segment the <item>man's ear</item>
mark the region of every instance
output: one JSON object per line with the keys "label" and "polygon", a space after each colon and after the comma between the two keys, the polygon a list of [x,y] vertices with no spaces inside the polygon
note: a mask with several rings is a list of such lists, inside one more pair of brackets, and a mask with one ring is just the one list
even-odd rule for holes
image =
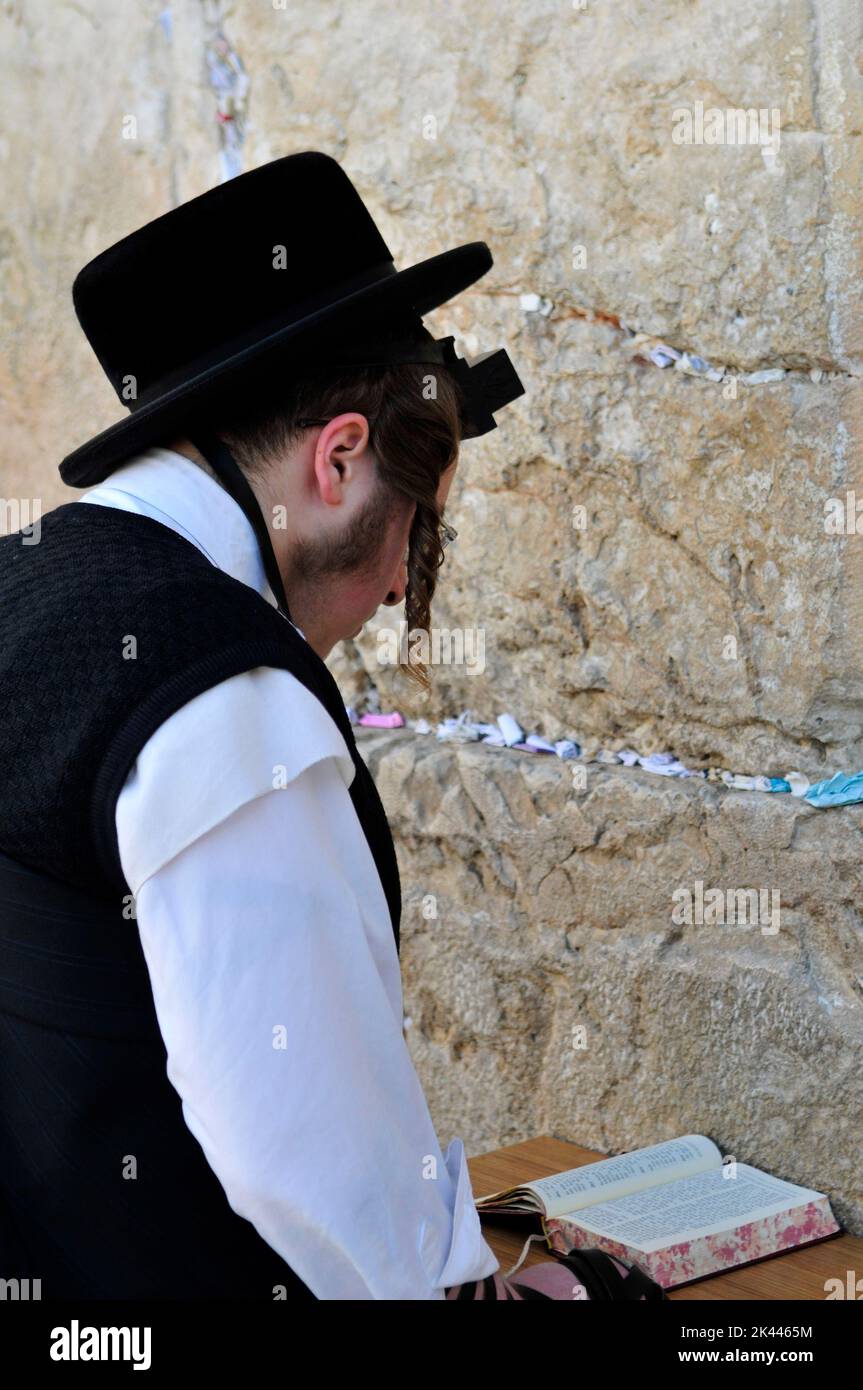
{"label": "man's ear", "polygon": [[314,467],[317,489],[321,500],[327,505],[333,506],[340,505],[343,500],[343,490],[345,479],[345,465],[333,447],[323,446],[319,442],[315,450]]}
{"label": "man's ear", "polygon": [[319,497],[327,505],[340,505],[344,499],[344,487],[351,480],[355,462],[365,451],[368,446],[368,426],[363,417],[358,415],[348,415],[334,418],[322,429],[315,446],[314,468]]}

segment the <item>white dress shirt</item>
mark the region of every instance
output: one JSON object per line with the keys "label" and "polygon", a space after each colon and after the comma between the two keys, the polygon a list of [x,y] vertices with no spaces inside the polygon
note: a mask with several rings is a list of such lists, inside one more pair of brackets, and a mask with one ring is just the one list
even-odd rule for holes
{"label": "white dress shirt", "polygon": [[[247,1219],[320,1299],[444,1299],[444,1287],[492,1274],[500,1265],[482,1235],[461,1139],[453,1139],[443,1155],[404,1036],[399,962],[383,887],[348,791],[355,771],[345,740],[319,701],[289,671],[259,667],[224,681],[188,702],[164,722],[143,747],[118,799],[116,817],[121,865],[135,900],[136,917],[168,1058],[167,1075],[181,1097],[184,1117],[237,1213]],[[274,602],[252,526],[240,507],[212,474],[171,449],[150,448],[77,500],[144,513],[180,533],[222,569]]]}

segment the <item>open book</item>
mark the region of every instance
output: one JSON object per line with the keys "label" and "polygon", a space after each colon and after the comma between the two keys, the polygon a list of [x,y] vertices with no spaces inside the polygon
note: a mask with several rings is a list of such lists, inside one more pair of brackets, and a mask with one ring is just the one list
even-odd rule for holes
{"label": "open book", "polygon": [[780,1180],[744,1163],[724,1164],[719,1148],[705,1136],[689,1135],[599,1161],[476,1199],[479,1213],[540,1213],[549,1248],[566,1253],[569,1249],[594,1247],[639,1265],[664,1288],[671,1288],[824,1239],[841,1231],[824,1194]]}

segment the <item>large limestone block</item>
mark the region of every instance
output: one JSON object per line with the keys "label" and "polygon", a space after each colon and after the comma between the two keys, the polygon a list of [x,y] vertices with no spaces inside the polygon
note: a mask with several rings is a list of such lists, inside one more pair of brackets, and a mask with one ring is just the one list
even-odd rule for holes
{"label": "large limestone block", "polygon": [[205,55],[215,30],[197,3],[174,5],[170,31],[159,21],[165,6],[72,5],[60,8],[46,0],[29,0],[5,7],[0,23],[5,115],[0,153],[4,197],[0,215],[0,317],[4,328],[0,367],[0,452],[0,495],[41,499],[41,512],[80,495],[63,485],[56,470],[62,457],[125,414],[77,323],[71,296],[73,278],[87,261],[126,234],[219,181],[217,122]]}
{"label": "large limestone block", "polygon": [[762,387],[741,385],[736,399],[727,399],[720,384],[632,363],[622,370],[607,354],[598,363],[585,362],[576,392],[562,386],[555,409],[569,418],[566,435],[538,442],[538,452],[516,468],[462,464],[449,512],[460,533],[441,574],[433,622],[444,631],[465,629],[465,651],[482,651],[483,663],[435,666],[433,700],[421,703],[385,661],[384,629],[395,631],[402,610],[382,610],[360,641],[368,670],[389,704],[432,717],[468,707],[487,719],[509,709],[527,729],[655,751],[661,749],[750,772],[802,769],[817,778],[848,764],[863,765],[863,725],[859,649],[863,599],[863,538],[824,531],[827,501],[859,494],[861,389],[847,379],[815,383],[801,373]]}
{"label": "large limestone block", "polygon": [[[615,1153],[691,1131],[706,1133],[735,1158],[829,1192],[840,1220],[863,1232],[863,1192],[859,1157],[863,1091],[863,955],[859,907],[863,885],[863,807],[818,811],[790,796],[749,793],[622,768],[588,767],[584,792],[573,789],[570,766],[554,758],[475,746],[456,747],[406,733],[360,732],[360,747],[374,773],[396,836],[404,891],[402,964],[409,1043],[436,1122],[445,1137],[458,1133],[475,1152],[546,1131]],[[712,888],[725,893],[720,921],[696,906]],[[682,893],[693,906],[687,923]]]}

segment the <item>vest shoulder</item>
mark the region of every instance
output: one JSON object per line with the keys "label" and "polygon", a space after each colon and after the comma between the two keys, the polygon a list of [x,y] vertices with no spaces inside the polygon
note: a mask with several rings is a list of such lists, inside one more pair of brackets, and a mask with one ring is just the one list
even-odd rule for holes
{"label": "vest shoulder", "polygon": [[20,533],[3,538],[8,569],[17,570],[35,584],[52,582],[52,588],[59,578],[69,599],[85,595],[95,609],[109,610],[139,602],[189,610],[212,603],[258,614],[265,625],[269,619],[284,620],[264,597],[211,562],[193,543],[167,525],[148,516],[104,505],[73,503],[59,505],[41,518],[32,543]]}
{"label": "vest shoulder", "polygon": [[44,514],[39,525],[42,532],[35,548],[47,541],[53,551],[61,548],[69,554],[99,547],[114,560],[116,548],[121,548],[123,555],[158,554],[162,563],[197,568],[203,573],[215,568],[197,546],[166,524],[147,515],[100,504],[66,503]]}

